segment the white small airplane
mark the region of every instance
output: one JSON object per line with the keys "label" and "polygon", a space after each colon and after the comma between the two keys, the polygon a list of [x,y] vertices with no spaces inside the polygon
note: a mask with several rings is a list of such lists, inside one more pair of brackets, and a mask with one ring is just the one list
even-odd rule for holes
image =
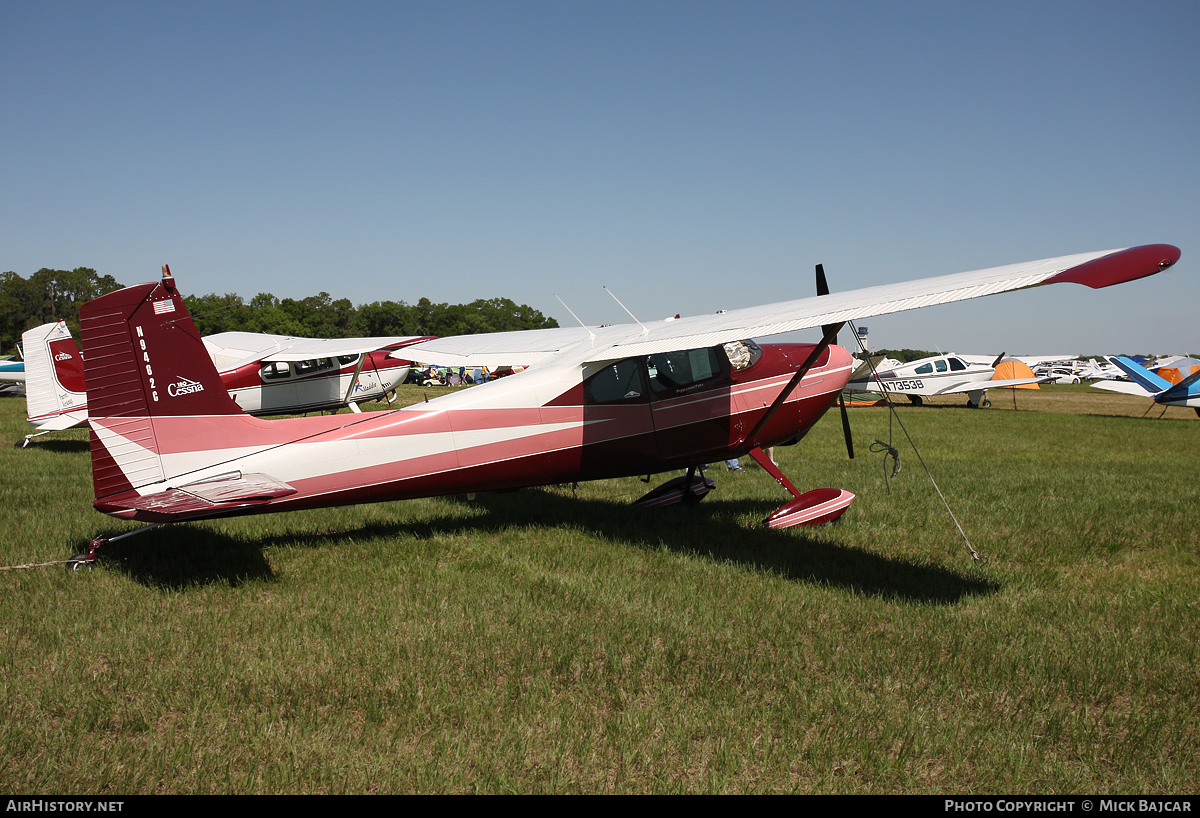
{"label": "white small airplane", "polygon": [[933,356],[906,363],[889,360],[881,361],[873,373],[868,365],[859,366],[846,387],[846,391],[904,394],[915,405],[921,405],[924,397],[967,392],[968,405],[974,408],[991,406],[986,394],[987,389],[1024,385],[1042,382],[1046,378],[993,379],[996,368],[1004,357],[1003,353],[989,365],[971,362],[958,355],[950,354]]}
{"label": "white small airplane", "polygon": [[[749,454],[794,497],[764,521],[771,528],[835,520],[854,497],[842,489],[815,489],[802,495],[764,452],[764,448],[798,442],[836,401],[851,375],[851,355],[832,341],[846,321],[1039,285],[1068,282],[1099,288],[1155,274],[1175,264],[1181,252],[1171,245],[1149,245],[1121,250],[1087,253],[679,319],[601,327],[575,327],[451,337],[424,342],[404,350],[418,360],[463,367],[522,361],[531,366],[525,372],[398,410],[269,420],[248,416],[230,398],[187,313],[184,301],[166,267],[162,279],[116,291],[85,304],[80,313],[90,405],[91,455],[96,509],[120,519],[162,523],[537,486],[688,469],[642,500],[700,498],[713,482],[696,474],[700,464]],[[749,338],[821,326],[820,343],[759,345]],[[107,538],[100,536],[74,564],[90,563]]]}
{"label": "white small airplane", "polygon": [[[229,331],[201,339],[227,391],[241,409],[252,415],[289,414],[349,407],[361,413],[358,403],[383,399],[406,379],[413,362],[399,356],[396,350],[430,336],[330,339],[311,339]],[[21,338],[29,376],[26,385],[28,422],[37,430],[15,444],[20,449],[40,435],[81,425],[87,421],[87,395],[84,386],[84,362],[64,322],[58,321],[26,331]],[[183,382],[172,387],[183,391],[194,386]]]}

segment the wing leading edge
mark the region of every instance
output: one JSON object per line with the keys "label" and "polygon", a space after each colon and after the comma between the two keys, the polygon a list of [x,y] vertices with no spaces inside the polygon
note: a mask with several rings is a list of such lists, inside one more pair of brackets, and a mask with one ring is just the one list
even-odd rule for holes
{"label": "wing leading edge", "polygon": [[1077,254],[986,269],[727,311],[723,314],[694,316],[672,320],[594,328],[566,328],[443,338],[406,347],[406,354],[422,362],[456,366],[490,366],[519,363],[533,365],[552,358],[597,362],[682,349],[706,347],[735,340],[760,337],[941,304],[950,303],[997,293],[1062,282],[1078,283],[1095,289],[1142,278],[1169,268],[1180,259],[1181,251],[1172,245],[1156,244],[1114,250]]}

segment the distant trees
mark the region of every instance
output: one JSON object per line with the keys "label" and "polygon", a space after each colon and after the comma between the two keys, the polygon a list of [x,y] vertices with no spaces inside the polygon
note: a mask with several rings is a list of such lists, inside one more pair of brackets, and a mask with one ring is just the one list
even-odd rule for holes
{"label": "distant trees", "polygon": [[883,355],[889,358],[900,361],[904,363],[928,357],[933,357],[942,353],[923,350],[906,349],[897,350],[887,349],[882,349],[871,353],[874,355]]}
{"label": "distant trees", "polygon": [[444,336],[558,327],[557,321],[526,305],[518,305],[506,298],[479,299],[469,304],[435,304],[422,297],[415,306],[402,302],[376,302],[360,306],[358,313],[365,335],[425,335]]}
{"label": "distant trees", "polygon": [[64,319],[74,335],[79,336],[78,313],[82,303],[122,287],[111,275],[100,276],[93,268],[79,267],[69,271],[43,268],[26,279],[12,271],[0,273],[0,352],[8,353],[15,352],[15,343],[24,331],[53,320]]}
{"label": "distant trees", "polygon": [[[269,293],[259,293],[247,302],[238,294],[186,296],[184,300],[202,336],[229,331],[243,331],[318,338],[395,335],[426,335],[441,336],[558,327],[557,321],[528,306],[503,298],[479,299],[468,304],[433,303],[426,297],[411,305],[403,301],[378,301],[355,307],[349,299],[336,299],[323,292],[303,299],[278,298]],[[25,330],[58,319],[65,319],[75,337],[79,337],[78,310],[85,302],[123,286],[111,276],[99,276],[95,270],[81,267],[71,271],[43,269],[25,279],[13,272],[0,273],[0,353],[15,353],[15,343]]]}
{"label": "distant trees", "polygon": [[247,304],[236,294],[194,296],[184,299],[202,335],[235,330],[319,338],[421,335],[443,336],[558,327],[557,321],[526,305],[518,305],[506,298],[479,299],[469,304],[434,303],[423,297],[414,306],[402,301],[378,301],[356,307],[347,299],[334,300],[327,292],[299,300],[279,299],[269,293],[259,293]]}

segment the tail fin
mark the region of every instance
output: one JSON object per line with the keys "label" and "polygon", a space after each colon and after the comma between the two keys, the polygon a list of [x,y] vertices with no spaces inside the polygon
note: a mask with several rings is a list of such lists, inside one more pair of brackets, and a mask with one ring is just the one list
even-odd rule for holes
{"label": "tail fin", "polygon": [[205,417],[243,414],[227,393],[168,269],[164,264],[162,280],[118,290],[83,305],[80,315],[91,431],[91,449],[95,494],[98,499],[162,480],[165,476],[152,420],[158,417]]}
{"label": "tail fin", "polygon": [[83,360],[64,321],[46,324],[27,331],[22,336],[22,347],[25,358],[27,411],[29,422],[40,429],[52,430],[69,428],[86,420],[87,398],[85,387]]}
{"label": "tail fin", "polygon": [[1157,394],[1171,388],[1173,386],[1170,382],[1146,369],[1127,357],[1121,356],[1116,356],[1108,359],[1129,376],[1132,380],[1152,394]]}

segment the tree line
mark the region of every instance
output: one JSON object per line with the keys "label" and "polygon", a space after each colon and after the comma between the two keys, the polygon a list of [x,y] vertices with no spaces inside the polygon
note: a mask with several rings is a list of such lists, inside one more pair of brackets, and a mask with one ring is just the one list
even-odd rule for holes
{"label": "tree line", "polygon": [[100,276],[93,268],[79,267],[69,271],[42,268],[27,279],[13,272],[0,273],[0,353],[7,354],[15,353],[15,344],[25,330],[59,319],[65,319],[73,334],[78,337],[78,311],[84,303],[106,293],[119,289],[123,286],[110,275]]}
{"label": "tree line", "polygon": [[[327,292],[301,299],[281,298],[263,292],[246,301],[238,294],[186,296],[184,300],[202,336],[231,330],[317,338],[389,336],[443,336],[558,327],[557,321],[532,308],[505,298],[480,299],[464,304],[435,303],[424,297],[412,305],[402,301],[377,301],[355,307],[349,299],[333,299]],[[56,320],[65,320],[73,335],[79,337],[78,313],[81,306],[90,300],[123,287],[111,275],[100,276],[95,269],[80,267],[70,271],[44,268],[26,279],[13,272],[0,273],[0,353],[12,354],[23,331]]]}

